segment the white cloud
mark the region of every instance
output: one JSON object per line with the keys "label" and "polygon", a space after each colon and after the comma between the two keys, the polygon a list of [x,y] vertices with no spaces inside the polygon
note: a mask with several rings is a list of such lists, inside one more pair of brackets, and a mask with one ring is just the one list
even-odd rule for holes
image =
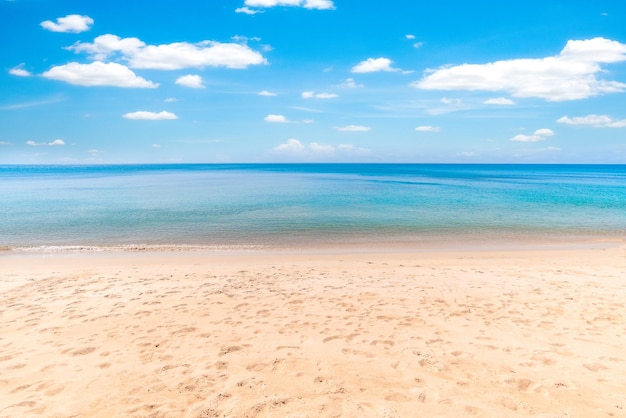
{"label": "white cloud", "polygon": [[191,88],[205,88],[203,81],[201,76],[197,75],[185,75],[176,79],[175,84]]}
{"label": "white cloud", "polygon": [[115,35],[107,34],[96,37],[93,43],[84,43],[78,42],[67,48],[77,53],[86,51],[93,59],[103,60],[113,56],[118,56],[132,68],[168,70],[175,70],[187,68],[222,67],[237,69],[242,69],[252,65],[267,64],[266,59],[258,52],[253,50],[245,44],[229,43],[221,43],[213,41],[204,41],[194,44],[184,42],[156,45],[147,45],[137,38],[121,38]]}
{"label": "white cloud", "polygon": [[135,112],[127,113],[123,115],[124,118],[132,120],[171,120],[178,119],[178,116],[173,113],[166,111],[162,111],[157,113],[148,111],[137,111]]}
{"label": "white cloud", "polygon": [[76,53],[84,52],[90,55],[92,59],[99,60],[104,60],[115,54],[119,54],[122,56],[127,57],[131,56],[140,49],[146,47],[145,43],[139,39],[134,37],[128,38],[120,38],[118,35],[106,34],[95,38],[93,43],[77,42],[71,46],[64,48],[73,51]]}
{"label": "white cloud", "polygon": [[306,91],[301,94],[301,97],[306,99],[310,98],[325,99],[330,99],[334,98],[339,97],[337,94],[331,93],[316,93],[312,91]]}
{"label": "white cloud", "polygon": [[330,99],[339,97],[337,94],[333,93],[316,93],[315,96],[315,98],[322,99]]}
{"label": "white cloud", "polygon": [[626,119],[618,120],[614,120],[610,117],[606,115],[599,115],[591,114],[586,116],[569,118],[568,116],[564,116],[558,119],[557,122],[572,125],[587,125],[598,128],[621,128],[626,127]]}
{"label": "white cloud", "polygon": [[187,43],[177,43],[154,46],[150,45],[137,51],[129,60],[129,65],[134,68],[173,70],[191,67],[201,68],[206,66],[215,67],[223,67],[235,69],[243,69],[250,65],[265,64],[266,60],[261,54],[251,49],[246,45],[227,43],[208,42],[195,45]]}
{"label": "white cloud", "polygon": [[56,139],[56,140],[49,142],[38,142],[40,143],[30,140],[32,141],[27,141],[26,144],[30,146],[61,146],[66,145],[64,141],[60,139]]}
{"label": "white cloud", "polygon": [[556,135],[555,134],[551,129],[545,128],[541,128],[543,129],[539,129],[534,132],[534,135],[544,136],[544,137]]}
{"label": "white cloud", "polygon": [[428,125],[422,125],[424,126],[419,126],[415,128],[415,131],[422,132],[440,132],[440,127],[436,127]]}
{"label": "white cloud", "polygon": [[313,142],[309,144],[309,148],[312,152],[317,153],[326,153],[330,154],[335,152],[335,147],[331,145],[328,145],[320,144],[316,142]]}
{"label": "white cloud", "polygon": [[159,144],[154,143],[156,144],[152,144],[152,148],[159,149],[157,148],[161,148],[161,145]]}
{"label": "white cloud", "polygon": [[290,120],[283,115],[279,115],[269,114],[264,119],[265,122],[272,123],[297,124],[300,123],[309,124],[314,123],[314,120],[310,119],[305,119],[300,121],[296,121]]}
{"label": "white cloud", "polygon": [[273,123],[292,123],[285,116],[281,115],[268,114],[264,119],[266,122]]}
{"label": "white cloud", "polygon": [[246,43],[249,41],[259,42],[263,39],[259,37],[250,37],[239,35],[235,35],[231,37],[232,40],[238,43]]}
{"label": "white cloud", "polygon": [[509,99],[503,97],[500,97],[496,98],[491,98],[484,101],[483,100],[483,104],[496,105],[515,105],[515,102]]}
{"label": "white cloud", "polygon": [[0,141],[0,146],[11,145],[11,143],[9,142],[4,141]]}
{"label": "white cloud", "polygon": [[63,32],[80,33],[89,30],[91,25],[94,23],[93,19],[88,16],[83,16],[74,14],[63,17],[57,18],[55,22],[48,20],[40,23],[40,25],[47,30],[55,32]]}
{"label": "white cloud", "polygon": [[345,157],[364,156],[370,153],[369,149],[359,147],[349,144],[341,144],[337,146],[312,142],[307,145],[296,139],[289,139],[286,143],[280,144],[273,149],[275,151],[280,153],[296,155],[297,156],[307,158],[322,158]]}
{"label": "white cloud", "polygon": [[280,6],[286,6],[301,7],[309,9],[330,10],[335,8],[334,4],[332,0],[245,0],[245,6],[265,8]]}
{"label": "white cloud", "polygon": [[281,144],[275,147],[274,150],[280,152],[293,152],[297,153],[302,152],[305,148],[305,147],[299,140],[295,139],[288,139],[286,143]]}
{"label": "white cloud", "polygon": [[67,64],[53,67],[42,74],[43,77],[67,82],[71,84],[85,86],[112,86],[130,88],[155,88],[159,85],[136,75],[135,73],[125,66],[117,63],[105,63],[97,61],[90,64],[82,64],[74,62]]}
{"label": "white cloud", "polygon": [[511,141],[518,142],[532,142],[543,141],[548,137],[556,134],[551,130],[546,128],[536,130],[532,135],[527,135],[521,134],[517,135],[510,139]]}
{"label": "white cloud", "polygon": [[244,7],[246,6],[235,9],[236,14],[237,13],[242,13],[250,15],[253,15],[258,13],[262,13],[262,11],[248,8],[249,7]]}
{"label": "white cloud", "polygon": [[245,0],[245,6],[258,7],[262,7],[266,8],[278,6],[300,6],[303,0]]}
{"label": "white cloud", "polygon": [[338,131],[347,132],[366,132],[371,130],[371,128],[370,127],[355,125],[346,125],[348,126],[336,127],[334,128],[338,130]]}
{"label": "white cloud", "polygon": [[242,69],[252,65],[265,64],[266,60],[261,54],[251,49],[246,45],[230,43],[203,42],[199,44],[176,43],[154,46],[150,45],[140,49],[129,58],[129,65],[134,68],[173,70],[191,67],[201,68],[206,66],[215,67],[224,67],[234,69]]}
{"label": "white cloud", "polygon": [[357,84],[353,78],[347,78],[343,83],[339,84],[338,88],[339,87],[344,88],[360,88],[364,86],[361,84]]}
{"label": "white cloud", "polygon": [[460,99],[456,98],[450,99],[445,97],[440,100],[441,103],[452,106],[460,106],[462,105],[462,101]]}
{"label": "white cloud", "polygon": [[335,8],[333,1],[329,0],[305,0],[303,7],[309,9],[327,10],[331,10]]}
{"label": "white cloud", "polygon": [[456,154],[457,156],[466,158],[470,158],[475,157],[477,156],[476,152],[470,151],[464,151]]}
{"label": "white cloud", "polygon": [[411,84],[415,88],[434,90],[505,91],[516,97],[526,98],[531,97],[540,98],[550,101],[561,101],[582,99],[606,93],[623,92],[626,88],[626,84],[615,81],[600,80],[595,76],[603,71],[600,64],[605,64],[626,61],[626,44],[602,38],[595,38],[586,40],[569,40],[559,55],[544,58],[503,60],[485,64],[467,64],[445,67],[435,70],[428,70],[422,79]]}
{"label": "white cloud", "polygon": [[273,97],[278,95],[276,93],[265,90],[258,92],[258,95],[268,97]]}
{"label": "white cloud", "polygon": [[401,71],[400,69],[396,69],[391,66],[392,62],[389,58],[380,57],[382,58],[369,58],[365,60],[354,66],[351,70],[352,73],[366,73],[386,71],[387,72],[392,72]]}
{"label": "white cloud", "polygon": [[9,74],[22,77],[28,77],[32,75],[32,73],[28,71],[23,69],[24,63],[12,68],[9,70]]}
{"label": "white cloud", "polygon": [[[414,48],[420,48],[425,43],[421,42],[414,42],[413,45]],[[415,36],[411,34],[407,34],[406,36],[405,34],[406,39],[411,40],[415,40],[416,38]]]}
{"label": "white cloud", "polygon": [[172,98],[166,98],[164,101],[164,102],[169,103],[175,102],[179,101],[179,99],[171,97]]}

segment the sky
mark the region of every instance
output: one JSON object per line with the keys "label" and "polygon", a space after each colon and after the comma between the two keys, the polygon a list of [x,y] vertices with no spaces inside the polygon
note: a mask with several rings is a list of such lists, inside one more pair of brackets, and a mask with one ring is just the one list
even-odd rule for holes
{"label": "sky", "polygon": [[212,0],[79,2],[64,0],[0,0],[0,164],[238,163],[257,162],[522,163],[626,163],[626,2],[614,0],[530,0],[526,2],[375,0]]}

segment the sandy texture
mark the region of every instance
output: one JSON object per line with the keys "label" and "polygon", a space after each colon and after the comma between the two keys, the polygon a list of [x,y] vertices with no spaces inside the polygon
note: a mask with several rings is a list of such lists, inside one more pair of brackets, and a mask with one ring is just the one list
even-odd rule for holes
{"label": "sandy texture", "polygon": [[229,254],[127,254],[0,257],[0,416],[91,417],[133,416],[176,417],[312,417],[517,416],[576,417],[626,416],[626,247],[616,248],[489,253],[311,254],[280,253],[237,255]]}

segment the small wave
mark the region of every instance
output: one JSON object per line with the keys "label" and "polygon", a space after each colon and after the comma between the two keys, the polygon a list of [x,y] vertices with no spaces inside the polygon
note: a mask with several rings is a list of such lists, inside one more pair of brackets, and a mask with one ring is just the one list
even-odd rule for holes
{"label": "small wave", "polygon": [[66,245],[52,246],[8,247],[0,247],[0,251],[10,251],[26,253],[73,253],[116,252],[181,252],[204,251],[243,251],[260,250],[266,247],[259,245],[164,245],[142,244],[128,244],[126,245],[94,246]]}

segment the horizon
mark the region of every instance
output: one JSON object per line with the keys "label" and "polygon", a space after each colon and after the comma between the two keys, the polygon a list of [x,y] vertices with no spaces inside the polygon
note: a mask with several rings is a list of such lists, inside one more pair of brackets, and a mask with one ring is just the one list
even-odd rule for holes
{"label": "horizon", "polygon": [[333,161],[329,162],[288,162],[282,161],[280,162],[209,162],[204,163],[200,162],[153,162],[131,163],[41,163],[37,164],[27,163],[0,163],[0,168],[13,167],[101,167],[162,166],[270,166],[286,166],[290,165],[295,166],[329,166],[352,165],[394,165],[417,166],[508,166],[510,167],[519,166],[610,166],[619,167],[626,166],[626,163],[541,163],[522,162],[518,163],[478,162],[357,162],[359,161],[337,162]]}
{"label": "horizon", "polygon": [[8,21],[0,30],[5,46],[0,74],[0,165],[276,164],[313,164],[338,163],[397,164],[626,165],[626,115],[624,95],[626,91],[626,4],[609,1],[556,1],[549,4],[535,0],[521,5],[494,4],[481,0],[470,4],[460,1],[423,5],[401,0],[384,5],[342,0],[233,0],[209,4],[195,0],[173,5],[163,2],[79,4],[69,1],[2,0],[0,12]]}

